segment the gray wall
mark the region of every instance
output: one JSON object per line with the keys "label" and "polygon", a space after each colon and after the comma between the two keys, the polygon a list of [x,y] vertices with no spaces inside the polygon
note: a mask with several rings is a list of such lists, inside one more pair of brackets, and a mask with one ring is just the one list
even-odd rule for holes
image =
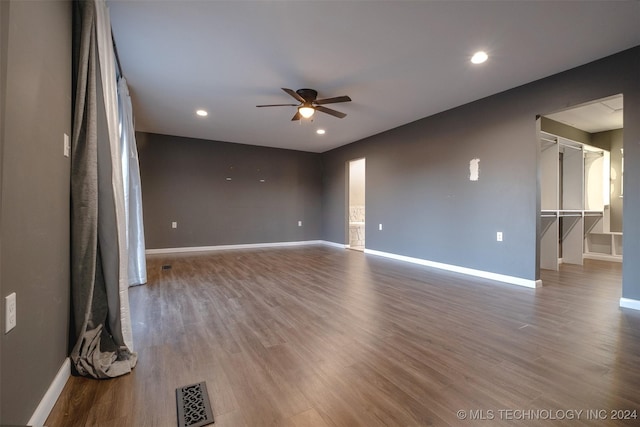
{"label": "gray wall", "polygon": [[[536,169],[535,118],[518,114],[518,110],[497,102],[488,105],[472,104],[406,125],[325,154],[325,240],[344,243],[344,161],[366,156],[366,248],[531,279],[536,271],[530,259],[535,256],[535,191]],[[517,133],[519,127],[531,128],[531,144],[519,143]],[[469,162],[479,157],[479,181],[470,181]],[[496,231],[504,232],[504,243],[496,242]],[[383,224],[383,231],[378,230],[378,224]]]}
{"label": "gray wall", "polygon": [[[606,96],[623,93],[625,105],[625,206],[625,252],[623,296],[640,300],[640,221],[629,218],[640,218],[639,186],[640,178],[640,60],[640,46],[578,68],[420,120],[323,154],[324,170],[323,219],[325,240],[346,243],[345,208],[345,161],[362,157],[367,158],[367,248],[529,279],[540,278],[536,260],[539,199],[537,185],[538,173],[537,162],[536,117]],[[480,158],[480,179],[476,182],[469,181],[469,160]],[[496,231],[504,232],[504,242],[496,243]],[[378,232],[378,223],[384,224],[383,230]]]}
{"label": "gray wall", "polygon": [[[0,1],[0,296],[4,295],[2,283],[2,233],[1,229],[2,219],[2,171],[4,144],[4,131],[5,115],[6,99],[5,95],[6,91],[7,50],[8,32],[9,2]],[[3,402],[2,393],[2,363],[3,359],[2,340],[0,337],[0,402]],[[4,319],[4,307],[0,307],[0,319]],[[4,322],[0,320],[0,328],[4,328]],[[0,416],[0,423],[2,423],[2,417]],[[0,414],[2,410],[0,403]],[[1,334],[3,329],[0,329]],[[4,305],[0,303],[0,306]]]}
{"label": "gray wall", "polygon": [[628,90],[624,90],[624,122],[623,141],[625,152],[625,185],[623,211],[624,254],[623,271],[623,297],[640,301],[640,118],[640,59],[640,49],[636,48],[632,57],[623,69],[630,76],[626,79]]}
{"label": "gray wall", "polygon": [[[141,172],[146,244],[148,249],[317,240],[321,238],[321,210],[322,174],[320,154],[153,134],[137,133]],[[177,229],[170,228],[172,220],[178,223]],[[303,221],[303,226],[298,228],[298,221]]]}
{"label": "gray wall", "polygon": [[0,424],[26,424],[67,356],[69,309],[69,159],[63,156],[63,134],[71,132],[71,3],[51,1],[36,2],[12,1],[9,5],[2,1],[2,61],[8,67],[2,75],[6,90],[3,94],[5,113],[2,129],[3,135],[1,225],[2,244],[1,261],[1,297],[17,292],[17,328],[4,335],[4,304],[2,304],[1,365],[1,393]]}

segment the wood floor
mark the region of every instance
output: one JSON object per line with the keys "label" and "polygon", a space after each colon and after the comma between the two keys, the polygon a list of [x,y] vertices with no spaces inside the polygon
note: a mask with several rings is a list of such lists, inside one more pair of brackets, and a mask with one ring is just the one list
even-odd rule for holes
{"label": "wood floor", "polygon": [[363,426],[624,425],[639,425],[640,420],[614,421],[611,416],[632,414],[612,410],[640,411],[640,312],[618,308],[621,291],[621,264],[587,260],[585,267],[565,266],[558,272],[543,271],[544,287],[534,290],[451,273],[326,246],[233,251],[185,256],[153,256],[148,259],[149,284],[130,289],[134,341],[140,360],[132,374],[115,379],[98,381],[72,376],[47,421],[47,426],[176,426],[175,388],[206,380],[217,426]]}

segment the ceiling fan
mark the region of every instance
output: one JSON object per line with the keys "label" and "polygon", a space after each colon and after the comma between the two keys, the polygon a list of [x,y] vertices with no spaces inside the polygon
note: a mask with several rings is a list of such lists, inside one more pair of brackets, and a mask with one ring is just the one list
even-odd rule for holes
{"label": "ceiling fan", "polygon": [[290,106],[298,107],[297,111],[291,120],[294,121],[299,120],[302,118],[308,118],[312,117],[316,110],[333,116],[339,118],[345,118],[347,114],[322,106],[326,104],[346,102],[350,102],[351,98],[348,96],[343,96],[321,99],[317,99],[317,91],[312,89],[299,89],[295,91],[287,88],[282,88],[282,90],[297,100],[300,104],[280,104],[258,105],[256,107]]}

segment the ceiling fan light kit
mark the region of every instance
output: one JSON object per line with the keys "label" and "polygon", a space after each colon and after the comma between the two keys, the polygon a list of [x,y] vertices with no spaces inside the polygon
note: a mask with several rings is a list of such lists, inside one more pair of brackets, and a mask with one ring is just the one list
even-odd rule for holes
{"label": "ceiling fan light kit", "polygon": [[314,108],[311,106],[301,106],[303,107],[299,107],[298,110],[300,114],[303,118],[309,118],[313,116],[315,112]]}
{"label": "ceiling fan light kit", "polygon": [[291,120],[294,121],[299,120],[302,118],[311,118],[314,114],[316,110],[333,116],[339,118],[345,118],[347,114],[322,106],[326,104],[348,102],[352,101],[349,96],[343,96],[321,99],[317,99],[317,91],[313,89],[303,88],[296,91],[286,88],[282,88],[282,90],[298,101],[301,104],[280,104],[258,105],[256,107],[290,106],[298,107],[296,113]]}

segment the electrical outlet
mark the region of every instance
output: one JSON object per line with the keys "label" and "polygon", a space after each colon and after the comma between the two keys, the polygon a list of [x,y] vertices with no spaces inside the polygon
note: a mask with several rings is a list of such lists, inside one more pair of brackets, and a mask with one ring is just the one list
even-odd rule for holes
{"label": "electrical outlet", "polygon": [[171,223],[171,225],[172,229],[176,229],[177,227],[177,221],[176,223],[175,221]]}
{"label": "electrical outlet", "polygon": [[502,242],[503,240],[503,233],[499,231],[500,232],[497,232],[496,238],[498,242]]}
{"label": "electrical outlet", "polygon": [[381,224],[379,224],[379,229],[380,231],[383,230],[383,225]]}
{"label": "electrical outlet", "polygon": [[5,297],[5,312],[6,316],[5,323],[5,333],[9,332],[16,327],[17,322],[16,305],[16,293],[14,292],[9,295]]}
{"label": "electrical outlet", "polygon": [[298,227],[302,227],[303,223],[302,221],[298,221]]}

